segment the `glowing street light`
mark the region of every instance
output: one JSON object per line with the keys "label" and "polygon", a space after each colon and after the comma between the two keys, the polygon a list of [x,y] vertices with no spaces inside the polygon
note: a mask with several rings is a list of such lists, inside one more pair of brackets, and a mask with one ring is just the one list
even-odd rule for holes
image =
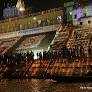
{"label": "glowing street light", "polygon": [[33,16],[33,20],[36,20],[38,18],[34,17]]}

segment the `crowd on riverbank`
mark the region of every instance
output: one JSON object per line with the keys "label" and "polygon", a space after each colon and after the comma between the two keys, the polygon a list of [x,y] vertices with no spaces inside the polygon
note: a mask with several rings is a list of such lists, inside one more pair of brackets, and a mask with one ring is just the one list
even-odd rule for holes
{"label": "crowd on riverbank", "polygon": [[[71,60],[69,59],[82,58],[91,58],[92,54],[92,49],[89,45],[87,53],[88,52],[86,55],[84,49],[82,46],[76,46],[73,48],[68,48],[65,46],[64,46],[58,51],[48,51],[40,52],[36,54],[37,56],[37,60],[49,60],[54,59],[52,60],[59,59],[67,59]],[[16,65],[22,63],[28,62],[34,60],[34,52],[30,51],[32,52],[22,53],[16,53],[10,54],[0,55],[0,65]]]}
{"label": "crowd on riverbank", "polygon": [[[87,72],[87,69],[91,68],[91,62],[90,63],[89,61],[90,59],[90,62],[92,59],[92,48],[90,47],[88,47],[88,55],[86,55],[83,47],[81,46],[76,46],[73,48],[68,48],[65,46],[64,46],[58,51],[53,51],[49,50],[51,51],[46,51],[37,53],[37,60],[34,60],[34,53],[33,51],[25,53],[13,53],[9,54],[9,53],[2,55],[0,55],[0,75],[6,78],[8,75],[9,79],[11,74],[13,77],[18,76],[16,77],[21,76],[22,76],[24,73],[26,77],[26,71],[27,73],[32,65],[34,66],[33,69],[34,70],[33,75],[36,69],[40,72],[39,69],[43,64],[45,68],[46,67],[45,71],[46,70],[48,69],[48,65],[54,67],[53,63],[58,62],[56,65],[59,64],[57,68],[55,68],[55,70],[60,68],[61,68],[61,72],[64,66],[65,67],[67,68],[64,68],[66,72],[70,69],[72,71],[72,67],[74,71],[73,72],[75,72],[76,66],[79,70],[77,71],[80,73],[82,67],[83,69],[84,73],[86,69]],[[19,71],[19,72],[17,71],[18,69]],[[88,61],[88,57],[89,59],[89,60]],[[86,68],[85,66],[86,64]],[[62,71],[61,73],[63,73]],[[81,65],[82,64],[84,65]]]}

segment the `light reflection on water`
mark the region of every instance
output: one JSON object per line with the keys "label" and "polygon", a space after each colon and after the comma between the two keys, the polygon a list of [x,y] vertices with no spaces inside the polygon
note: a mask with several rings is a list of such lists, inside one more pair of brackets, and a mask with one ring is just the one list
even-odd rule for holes
{"label": "light reflection on water", "polygon": [[33,79],[27,80],[29,79],[25,79],[21,80],[1,80],[0,83],[0,92],[92,92],[92,90],[85,89],[85,90],[79,88],[82,87],[86,87],[84,86],[88,87],[92,86],[92,85],[91,81],[90,83],[63,83],[65,82],[58,83],[52,80],[41,80]]}

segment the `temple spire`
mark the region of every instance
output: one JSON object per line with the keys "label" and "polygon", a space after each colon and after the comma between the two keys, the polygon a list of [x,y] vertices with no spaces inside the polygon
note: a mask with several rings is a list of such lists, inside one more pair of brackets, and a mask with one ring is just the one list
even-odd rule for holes
{"label": "temple spire", "polygon": [[23,0],[18,0],[16,6],[16,8],[20,11],[25,11],[25,5]]}

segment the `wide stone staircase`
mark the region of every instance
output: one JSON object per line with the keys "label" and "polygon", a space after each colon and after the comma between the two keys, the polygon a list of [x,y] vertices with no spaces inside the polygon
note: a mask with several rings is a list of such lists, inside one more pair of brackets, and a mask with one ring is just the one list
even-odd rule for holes
{"label": "wide stone staircase", "polygon": [[0,40],[0,55],[3,54],[7,53],[11,51],[11,48],[15,46],[16,43],[17,45],[17,42],[22,38],[20,37],[11,37],[13,38],[1,39]]}
{"label": "wide stone staircase", "polygon": [[33,50],[31,51],[37,50],[35,51],[42,50],[48,50],[48,48],[50,45],[56,33],[56,31],[52,30],[54,31],[43,33],[31,35],[27,35],[22,37],[21,42],[17,47],[16,50],[16,52],[20,52],[23,51],[21,52],[26,51],[24,52],[29,51]]}
{"label": "wide stone staircase", "polygon": [[70,38],[68,42],[67,41],[67,46],[68,48],[72,48],[76,45],[77,46],[82,46],[84,48],[84,52],[87,53],[88,47],[91,46],[92,47],[91,39],[92,37],[92,31],[91,33],[92,29],[84,28],[86,29],[82,28],[77,28],[79,29],[74,29]]}
{"label": "wide stone staircase", "polygon": [[[60,50],[64,45],[65,47],[68,42],[71,36],[73,31],[73,27],[64,26],[64,27],[61,28],[61,27],[57,30],[56,34],[51,44],[52,45],[52,49],[55,50]],[[62,26],[62,25],[61,24],[61,26]]]}

